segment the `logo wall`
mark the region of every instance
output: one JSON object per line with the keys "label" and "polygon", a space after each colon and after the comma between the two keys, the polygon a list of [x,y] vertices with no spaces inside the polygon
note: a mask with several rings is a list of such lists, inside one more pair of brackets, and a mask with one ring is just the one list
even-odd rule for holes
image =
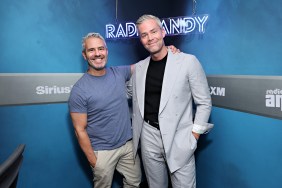
{"label": "logo wall", "polygon": [[209,82],[212,99],[213,106],[216,106],[229,109],[250,113],[270,117],[280,119],[282,119],[282,76],[231,76],[216,75],[212,76],[208,76],[208,82]]}
{"label": "logo wall", "polygon": [[[211,93],[213,106],[235,110],[260,115],[280,119],[282,119],[282,76],[247,76],[207,75]],[[69,95],[74,84],[84,73],[53,73],[44,74],[34,73],[32,74],[0,74],[0,106],[15,105],[37,104],[54,103],[64,103],[68,101]]]}
{"label": "logo wall", "polygon": [[20,105],[31,104],[54,103],[58,103],[67,102],[69,95],[74,83],[82,76],[82,73],[61,73],[47,73],[43,74],[37,73],[33,73],[29,74],[0,74],[0,88],[1,86],[0,95],[0,105]]}

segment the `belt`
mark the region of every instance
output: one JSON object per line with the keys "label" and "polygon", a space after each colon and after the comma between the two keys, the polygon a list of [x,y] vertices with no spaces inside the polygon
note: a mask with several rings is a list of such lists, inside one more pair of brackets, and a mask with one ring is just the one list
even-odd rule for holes
{"label": "belt", "polygon": [[152,126],[158,129],[159,130],[160,130],[159,125],[159,123],[157,122],[152,121],[145,119],[144,121],[146,122]]}

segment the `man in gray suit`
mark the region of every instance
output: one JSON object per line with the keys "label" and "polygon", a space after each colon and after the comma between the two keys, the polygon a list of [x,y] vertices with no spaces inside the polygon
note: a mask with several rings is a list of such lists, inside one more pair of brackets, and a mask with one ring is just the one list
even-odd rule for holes
{"label": "man in gray suit", "polygon": [[[136,153],[140,138],[143,164],[149,187],[154,188],[163,188],[168,187],[168,172],[173,187],[192,187],[196,187],[196,180],[194,152],[197,147],[197,141],[201,134],[207,133],[214,125],[208,123],[211,110],[211,99],[205,74],[199,62],[195,56],[189,54],[181,53],[172,54],[165,46],[164,40],[165,32],[162,26],[160,19],[152,15],[144,15],[138,19],[136,23],[141,42],[146,49],[150,54],[150,56],[136,64],[134,73],[132,78],[133,106],[132,120],[134,152]],[[193,102],[196,107],[196,112],[193,113]]]}

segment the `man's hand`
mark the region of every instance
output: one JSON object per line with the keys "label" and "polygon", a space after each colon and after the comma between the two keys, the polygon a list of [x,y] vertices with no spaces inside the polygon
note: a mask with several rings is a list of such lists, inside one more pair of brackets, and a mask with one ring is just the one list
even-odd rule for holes
{"label": "man's hand", "polygon": [[200,136],[200,134],[193,132],[192,133],[194,136],[196,140],[198,140]]}
{"label": "man's hand", "polygon": [[166,47],[171,50],[173,54],[178,53],[180,53],[180,50],[175,47],[174,45],[171,45]]}
{"label": "man's hand", "polygon": [[97,160],[97,157],[96,156],[94,157],[90,160],[89,161],[89,162],[93,169],[94,168],[95,168]]}

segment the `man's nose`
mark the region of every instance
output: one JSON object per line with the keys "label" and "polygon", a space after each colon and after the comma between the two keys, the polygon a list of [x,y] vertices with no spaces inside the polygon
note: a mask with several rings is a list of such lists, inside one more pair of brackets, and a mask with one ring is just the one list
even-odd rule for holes
{"label": "man's nose", "polygon": [[153,38],[154,37],[150,34],[148,34],[148,40],[152,40]]}
{"label": "man's nose", "polygon": [[95,50],[94,56],[95,55],[96,56],[100,56],[100,51],[99,50]]}

